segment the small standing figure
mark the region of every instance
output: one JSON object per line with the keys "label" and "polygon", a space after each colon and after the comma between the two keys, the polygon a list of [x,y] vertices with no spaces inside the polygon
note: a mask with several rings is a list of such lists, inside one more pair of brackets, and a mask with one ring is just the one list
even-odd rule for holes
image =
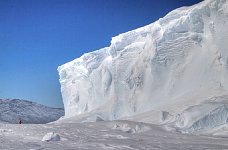
{"label": "small standing figure", "polygon": [[22,124],[22,120],[20,118],[19,120],[19,124]]}

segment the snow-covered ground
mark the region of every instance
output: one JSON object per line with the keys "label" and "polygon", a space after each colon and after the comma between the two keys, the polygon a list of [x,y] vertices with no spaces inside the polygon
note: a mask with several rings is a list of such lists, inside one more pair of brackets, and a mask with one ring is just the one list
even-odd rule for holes
{"label": "snow-covered ground", "polygon": [[49,107],[29,101],[25,100],[15,99],[0,99],[0,122],[11,123],[19,123],[19,120],[21,120],[23,124],[26,123],[37,123],[35,124],[42,123],[40,124],[45,123],[52,122],[57,120],[61,117],[64,116],[64,110],[61,108],[53,108]]}
{"label": "snow-covered ground", "polygon": [[[156,125],[147,124],[143,123],[126,121],[112,121],[110,122],[80,123],[42,124],[44,125],[26,124],[19,125],[11,124],[0,124],[0,149],[3,150],[69,150],[111,150],[115,149],[122,150],[194,150],[216,150],[228,149],[227,137],[206,136],[183,134],[174,131],[168,132],[162,128]],[[59,141],[42,141],[44,136],[52,132],[53,132],[59,135],[60,139]]]}

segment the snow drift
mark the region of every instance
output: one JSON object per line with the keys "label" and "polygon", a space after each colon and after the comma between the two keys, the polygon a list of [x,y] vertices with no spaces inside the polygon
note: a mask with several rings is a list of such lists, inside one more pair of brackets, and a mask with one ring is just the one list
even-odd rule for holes
{"label": "snow drift", "polygon": [[[215,118],[221,114],[227,112],[227,107],[222,104],[203,104],[209,98],[228,94],[228,8],[228,4],[227,0],[206,0],[196,5],[177,9],[157,21],[144,27],[124,33],[112,38],[110,46],[84,55],[70,62],[58,67],[66,118],[74,116],[94,116],[98,115],[101,120],[111,120],[134,116],[143,113],[150,112],[148,119],[152,122],[158,124],[168,122],[175,122],[178,127],[201,129],[204,125],[212,127],[226,123],[227,114],[217,124],[209,125],[211,120],[217,122]],[[205,108],[207,112],[213,112],[213,116],[203,112],[198,113],[199,116],[204,116],[204,118],[195,118],[191,121],[186,121],[192,116],[195,109],[200,111],[201,107]],[[204,106],[196,106],[201,104]],[[167,122],[167,116],[169,117]],[[194,109],[189,108],[194,107]]]}
{"label": "snow drift", "polygon": [[24,100],[14,99],[0,99],[0,122],[9,123],[19,123],[19,119],[23,120],[22,121],[22,123],[36,123],[34,124],[42,123],[46,123],[54,121],[58,119],[64,115],[64,110],[60,108],[52,108],[33,102]]}
{"label": "snow drift", "polygon": [[228,97],[227,95],[225,96],[215,97],[208,100],[199,105],[194,106],[190,107],[182,112],[181,114],[177,116],[176,122],[176,126],[181,129],[182,132],[191,132],[200,130],[204,130],[214,128],[217,126],[223,125],[227,123],[228,121]]}

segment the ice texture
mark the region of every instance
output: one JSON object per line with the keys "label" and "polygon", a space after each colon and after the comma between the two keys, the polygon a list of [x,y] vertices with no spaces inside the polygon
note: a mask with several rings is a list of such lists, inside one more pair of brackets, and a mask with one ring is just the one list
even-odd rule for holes
{"label": "ice texture", "polygon": [[[58,67],[60,78],[61,89],[65,111],[65,118],[76,116],[98,116],[102,120],[112,120],[135,116],[148,112],[150,112],[147,117],[141,115],[138,119],[159,124],[163,122],[180,122],[175,125],[196,129],[203,128],[204,125],[212,127],[226,123],[225,119],[227,115],[221,116],[220,113],[227,113],[227,109],[225,105],[212,103],[201,106],[208,110],[204,118],[199,118],[188,124],[185,120],[182,124],[180,117],[186,114],[183,112],[191,107],[202,109],[196,105],[200,105],[205,101],[212,97],[225,95],[228,94],[228,10],[228,4],[227,0],[206,0],[198,4],[188,7],[182,7],[171,12],[164,17],[153,23],[135,30],[124,33],[112,38],[111,46],[89,53],[85,54],[79,58]],[[214,120],[217,124],[210,125],[209,121]],[[190,113],[189,118],[195,113]],[[219,120],[215,117],[222,117]]]}

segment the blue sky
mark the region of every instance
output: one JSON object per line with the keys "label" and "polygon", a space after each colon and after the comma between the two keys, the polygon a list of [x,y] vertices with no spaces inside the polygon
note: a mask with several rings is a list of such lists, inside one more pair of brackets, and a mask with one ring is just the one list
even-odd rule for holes
{"label": "blue sky", "polygon": [[58,76],[57,67],[80,56],[84,53],[102,48],[110,45],[110,38],[124,32],[149,24],[162,17],[173,9],[183,6],[191,5],[200,2],[201,0],[121,0],[0,0],[0,67],[1,71],[0,76],[0,98],[15,98],[26,99],[50,106],[57,107],[63,107]]}

